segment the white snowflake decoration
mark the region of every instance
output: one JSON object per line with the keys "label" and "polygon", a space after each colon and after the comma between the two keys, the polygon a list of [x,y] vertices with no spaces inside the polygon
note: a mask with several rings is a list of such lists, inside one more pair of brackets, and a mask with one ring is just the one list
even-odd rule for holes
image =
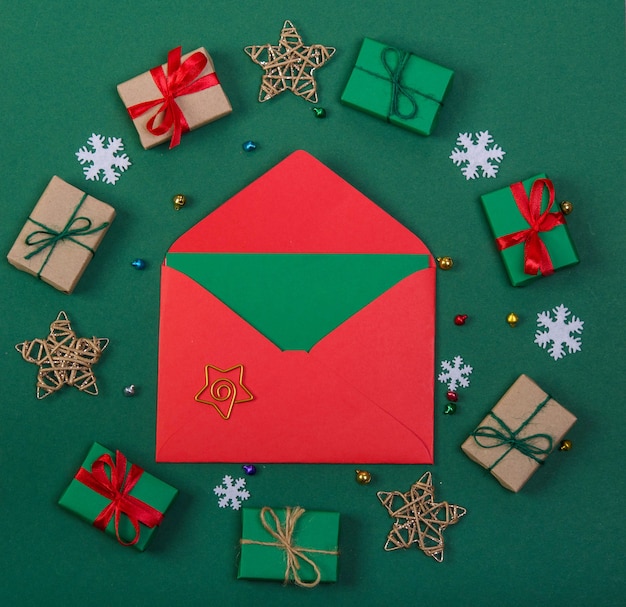
{"label": "white snowflake decoration", "polygon": [[244,478],[238,478],[233,484],[233,478],[229,475],[225,475],[223,478],[222,484],[215,487],[213,492],[217,495],[222,496],[218,501],[219,508],[225,508],[229,506],[234,510],[239,510],[241,507],[241,501],[246,500],[250,497],[250,493],[245,488],[245,484],[246,482]]}
{"label": "white snowflake decoration", "polygon": [[471,366],[464,364],[463,358],[460,356],[456,356],[452,362],[445,360],[441,361],[441,367],[443,371],[438,376],[438,381],[442,383],[447,383],[448,390],[452,391],[456,390],[457,386],[466,388],[469,387],[470,381],[469,377],[473,370]]}
{"label": "white snowflake decoration", "polygon": [[90,164],[82,169],[87,180],[99,180],[101,171],[103,174],[103,183],[115,184],[120,177],[120,173],[125,171],[131,164],[129,157],[125,154],[116,154],[124,149],[124,145],[122,139],[117,137],[108,137],[106,144],[105,137],[99,134],[92,134],[87,143],[93,149],[89,150],[86,146],[81,147],[76,155],[81,165]]}
{"label": "white snowflake decoration", "polygon": [[[568,318],[572,312],[562,304],[552,309],[553,317],[550,311],[543,311],[537,314],[537,324],[540,329],[547,329],[544,331],[538,330],[535,334],[534,342],[544,349],[550,344],[553,344],[548,348],[548,352],[555,361],[562,358],[568,353],[573,353],[581,350],[581,338],[574,335],[582,333],[584,322],[575,316]],[[566,346],[568,351],[564,351]]]}
{"label": "white snowflake decoration", "polygon": [[[498,145],[494,143],[491,147],[487,147],[494,142],[488,131],[482,131],[473,135],[470,133],[460,133],[455,144],[466,149],[454,148],[449,158],[453,161],[456,166],[460,166],[464,163],[467,163],[461,170],[466,180],[479,178],[479,168],[482,168],[482,177],[496,177],[499,166],[494,163],[499,163],[505,154],[504,150]],[[474,143],[474,135],[476,138],[476,143]]]}

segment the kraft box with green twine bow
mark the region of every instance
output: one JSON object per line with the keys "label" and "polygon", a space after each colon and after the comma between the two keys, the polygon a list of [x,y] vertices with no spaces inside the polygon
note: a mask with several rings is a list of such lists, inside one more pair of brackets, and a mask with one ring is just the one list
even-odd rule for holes
{"label": "kraft box with green twine bow", "polygon": [[116,214],[114,208],[90,196],[54,175],[27,220],[7,256],[8,261],[17,268],[35,276],[66,293],[71,293],[94,255]]}
{"label": "kraft box with green twine bow", "polygon": [[341,97],[342,103],[377,117],[390,123],[423,135],[430,135],[434,127],[445,96],[451,84],[454,72],[448,69],[404,51],[365,37],[354,67]]}
{"label": "kraft box with green twine bow", "polygon": [[514,492],[519,491],[556,447],[576,421],[576,417],[563,407],[526,375],[520,375],[489,413],[460,447],[467,456],[485,468],[506,488]]}
{"label": "kraft box with green twine bow", "polygon": [[285,584],[292,583],[298,586],[310,588],[316,586],[321,582],[333,582],[337,581],[339,513],[308,510],[298,507],[290,507],[274,510],[268,506],[261,509],[247,508],[242,509],[242,536],[238,575],[238,579],[256,579],[281,580]]}

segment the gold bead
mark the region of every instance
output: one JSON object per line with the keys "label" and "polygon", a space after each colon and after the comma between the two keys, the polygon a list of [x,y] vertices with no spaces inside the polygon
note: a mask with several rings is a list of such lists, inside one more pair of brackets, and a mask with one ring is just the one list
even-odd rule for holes
{"label": "gold bead", "polygon": [[561,201],[560,206],[561,212],[565,215],[566,215],[570,214],[573,210],[573,205],[571,202],[567,201]]}
{"label": "gold bead", "polygon": [[559,448],[560,451],[570,451],[573,445],[572,441],[568,439],[565,439],[561,441]]}
{"label": "gold bead", "polygon": [[443,256],[445,257],[437,257],[436,259],[438,263],[440,269],[444,270],[448,270],[452,268],[454,263],[452,258],[448,256]]}
{"label": "gold bead", "polygon": [[362,470],[356,470],[356,479],[357,483],[364,485],[369,484],[371,480],[371,476],[370,472]]}
{"label": "gold bead", "polygon": [[516,326],[519,320],[519,319],[518,315],[512,312],[512,313],[508,314],[506,318],[507,323],[512,327]]}
{"label": "gold bead", "polygon": [[173,201],[174,206],[175,210],[178,210],[184,206],[185,206],[186,202],[186,196],[182,194],[178,194],[174,196]]}

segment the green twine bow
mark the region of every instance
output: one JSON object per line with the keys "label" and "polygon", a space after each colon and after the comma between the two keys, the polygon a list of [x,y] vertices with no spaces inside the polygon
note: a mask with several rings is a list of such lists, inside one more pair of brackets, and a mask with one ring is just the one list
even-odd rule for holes
{"label": "green twine bow", "polygon": [[[493,448],[508,444],[508,449],[487,469],[491,471],[501,460],[505,458],[512,449],[516,449],[521,453],[540,464],[543,464],[543,460],[539,459],[539,455],[547,455],[551,452],[553,445],[552,437],[547,434],[541,433],[519,438],[520,433],[546,404],[552,398],[548,395],[545,400],[540,403],[533,412],[520,426],[516,431],[512,431],[505,422],[492,412],[488,413],[500,426],[502,430],[488,426],[479,426],[472,434],[476,443],[483,448]],[[540,447],[540,441],[546,441],[547,447]],[[489,439],[486,443],[481,442],[479,438]]]}
{"label": "green twine bow", "polygon": [[[402,84],[402,75],[407,62],[410,57],[409,53],[390,47],[386,47],[381,53],[381,60],[383,65],[388,73],[392,86],[392,92],[389,113],[390,116],[397,116],[402,119],[409,120],[415,117],[418,112],[418,106],[411,89]],[[401,96],[404,96],[410,103],[412,108],[409,113],[402,113],[399,106]],[[396,56],[396,65],[394,69],[387,58],[390,53]]]}
{"label": "green twine bow", "polygon": [[38,248],[24,256],[26,260],[30,259],[49,248],[49,250],[36,276],[40,277],[42,272],[51,256],[56,246],[61,242],[65,240],[70,240],[94,254],[94,250],[88,246],[76,239],[76,237],[89,235],[105,229],[109,224],[109,222],[103,222],[99,227],[92,228],[92,223],[90,219],[86,217],[76,217],[77,213],[85,201],[87,194],[83,194],[81,199],[75,208],[65,226],[59,231],[52,228],[29,217],[28,220],[44,229],[34,231],[27,235],[24,242],[29,246],[34,246]]}

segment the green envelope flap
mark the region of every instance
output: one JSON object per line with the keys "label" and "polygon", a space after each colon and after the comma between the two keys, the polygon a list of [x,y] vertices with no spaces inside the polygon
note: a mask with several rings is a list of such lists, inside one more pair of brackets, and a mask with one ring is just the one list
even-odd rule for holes
{"label": "green envelope flap", "polygon": [[183,273],[208,290],[282,350],[309,350],[322,338],[350,317],[407,276],[429,267],[430,256],[421,254],[260,254],[235,253],[169,253],[166,257],[166,265]]}

